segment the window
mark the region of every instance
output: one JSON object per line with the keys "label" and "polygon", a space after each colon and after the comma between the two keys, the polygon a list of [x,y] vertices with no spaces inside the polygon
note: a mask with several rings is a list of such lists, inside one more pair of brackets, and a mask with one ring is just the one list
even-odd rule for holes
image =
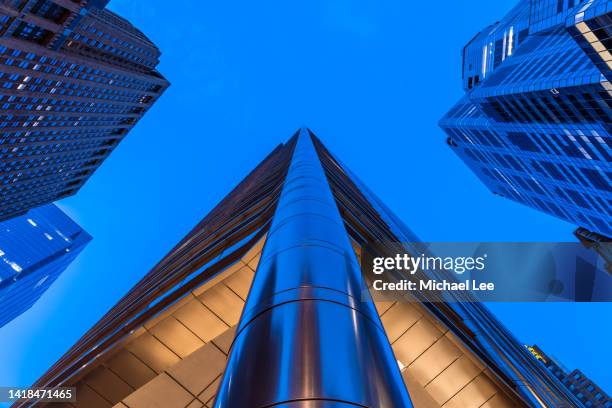
{"label": "window", "polygon": [[536,144],[529,136],[527,133],[509,132],[508,137],[511,143],[518,147],[519,149],[524,150],[531,152],[539,152],[540,148]]}
{"label": "window", "polygon": [[557,3],[557,13],[559,13],[563,12],[564,7],[564,0],[558,0]]}
{"label": "window", "polygon": [[586,176],[593,185],[595,187],[598,189],[608,191],[612,191],[612,186],[610,182],[608,182],[602,174],[596,170],[591,169],[587,169],[581,168],[582,173]]}
{"label": "window", "polygon": [[543,161],[539,163],[541,164],[541,166],[545,168],[549,175],[553,178],[557,180],[563,181],[567,181],[564,175],[559,170],[555,164],[549,162]]}

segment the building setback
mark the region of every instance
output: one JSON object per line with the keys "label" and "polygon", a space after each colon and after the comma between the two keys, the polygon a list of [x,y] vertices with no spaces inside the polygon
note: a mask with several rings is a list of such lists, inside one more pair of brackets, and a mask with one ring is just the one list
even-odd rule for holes
{"label": "building setback", "polygon": [[27,214],[0,223],[0,328],[29,309],[44,293],[72,262],[91,239],[89,235],[55,205],[50,204],[32,210]]}
{"label": "building setback", "polygon": [[606,0],[574,1],[521,0],[506,17],[477,34],[463,49],[462,79],[465,95],[439,122],[448,136],[447,143],[493,193],[556,216],[579,226],[581,238],[598,237],[605,241],[612,237],[612,87],[610,83],[612,64],[612,1]]}
{"label": "building setback", "polygon": [[612,408],[612,400],[605,391],[583,374],[580,370],[576,369],[570,372],[554,359],[546,354],[537,346],[535,345],[527,347],[533,356],[545,366],[583,403],[585,407],[594,408]]}
{"label": "building setback", "polygon": [[[364,246],[369,242],[417,242],[415,235],[308,130],[303,128],[285,143],[278,146],[61,358],[34,384],[38,387],[76,386],[76,402],[61,404],[66,407],[107,408],[114,407],[218,407],[236,408],[277,406],[290,407],[530,407],[535,406],[582,407],[580,401],[521,345],[484,306],[465,296],[466,302],[437,302],[427,294],[415,295],[406,301],[372,301],[359,269]],[[16,406],[31,406],[33,401],[21,401]]]}
{"label": "building setback", "polygon": [[108,1],[36,0],[7,0],[0,2],[0,221],[22,214],[33,208],[75,194],[85,182],[158,98],[169,84],[156,70],[160,52],[150,40],[126,20],[104,8]]}

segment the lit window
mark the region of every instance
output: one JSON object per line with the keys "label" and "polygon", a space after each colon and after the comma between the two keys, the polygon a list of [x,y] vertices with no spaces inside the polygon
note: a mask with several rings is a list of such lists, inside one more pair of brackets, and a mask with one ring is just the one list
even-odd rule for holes
{"label": "lit window", "polygon": [[402,361],[397,360],[398,365],[401,372],[406,366],[401,362]]}
{"label": "lit window", "polygon": [[482,74],[483,78],[486,77],[487,65],[487,60],[488,48],[486,44],[483,48],[482,63]]}
{"label": "lit window", "polygon": [[513,26],[511,26],[509,30],[508,44],[508,48],[507,55],[510,56],[512,55],[513,49],[513,43],[514,35]]}
{"label": "lit window", "polygon": [[28,221],[28,223],[35,227],[38,225],[31,219],[26,220]]}
{"label": "lit window", "polygon": [[49,240],[53,240],[53,237],[49,234],[45,232],[44,234],[47,239]]}
{"label": "lit window", "polygon": [[70,239],[67,237],[60,231],[56,229],[55,231],[58,235],[59,236],[65,240],[63,241],[70,242]]}
{"label": "lit window", "polygon": [[19,273],[19,272],[23,271],[22,270],[21,266],[14,262],[10,262],[9,264],[13,270],[14,270]]}

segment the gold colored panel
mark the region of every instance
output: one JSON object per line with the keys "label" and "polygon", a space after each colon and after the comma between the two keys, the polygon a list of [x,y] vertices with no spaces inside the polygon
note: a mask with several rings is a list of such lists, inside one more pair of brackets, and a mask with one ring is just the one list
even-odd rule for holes
{"label": "gold colored panel", "polygon": [[374,301],[375,306],[377,310],[378,314],[382,316],[385,313],[393,306],[395,302],[391,301]]}
{"label": "gold colored panel", "polygon": [[228,356],[231,345],[234,339],[237,326],[234,326],[221,335],[215,338],[213,341],[214,344]]}
{"label": "gold colored panel", "polygon": [[247,264],[252,260],[258,255],[260,255],[263,249],[264,244],[266,240],[266,235],[264,235],[258,242],[254,244],[252,248],[251,247],[243,257],[241,261]]}
{"label": "gold colored panel", "polygon": [[242,261],[238,260],[219,273],[213,276],[212,278],[193,290],[192,289],[192,293],[194,297],[198,297],[209,289],[217,285],[227,278],[240,269],[246,265]]}
{"label": "gold colored panel", "polygon": [[412,304],[401,302],[402,303],[397,303],[388,310],[381,318],[384,327],[388,338],[391,343],[395,342],[403,333],[420,319],[422,315]]}
{"label": "gold colored panel", "polygon": [[175,312],[174,317],[187,327],[201,339],[207,342],[218,336],[224,332],[230,327],[214,314],[197,299],[194,298],[193,300]]}
{"label": "gold colored panel", "polygon": [[248,267],[244,266],[236,272],[222,282],[241,297],[244,302],[248,295],[254,276],[254,272]]}
{"label": "gold colored panel", "polygon": [[204,404],[200,401],[196,399],[190,403],[186,408],[200,408],[204,407]]}
{"label": "gold colored panel", "polygon": [[431,397],[427,391],[417,382],[418,379],[411,375],[409,371],[405,370],[402,373],[402,377],[407,388],[414,408],[438,408],[441,406],[435,402]]}
{"label": "gold colored panel", "polygon": [[261,252],[257,254],[256,255],[254,258],[249,261],[247,265],[254,271],[256,271],[257,267],[261,257]]}
{"label": "gold colored panel", "polygon": [[167,370],[169,374],[185,388],[195,395],[199,394],[215,380],[222,372],[225,368],[226,362],[226,356],[212,344],[207,344],[202,347],[174,366]]}
{"label": "gold colored panel", "polygon": [[144,328],[149,329],[153,327],[165,319],[169,316],[175,311],[179,309],[195,297],[189,294],[184,296],[172,304],[150,319],[144,324]]}
{"label": "gold colored panel", "polygon": [[180,322],[170,315],[169,317],[159,323],[149,330],[153,336],[159,340],[176,354],[183,358],[184,358],[196,350],[205,343],[189,330]]}
{"label": "gold colored panel", "polygon": [[496,392],[496,388],[489,378],[483,373],[482,373],[460,391],[449,401],[444,406],[444,408],[477,408],[489,400]]}
{"label": "gold colored panel", "polygon": [[165,373],[163,373],[124,399],[123,401],[129,408],[184,408],[195,398]]}
{"label": "gold colored panel", "polygon": [[121,402],[117,403],[117,404],[112,407],[114,408],[130,408],[128,407],[124,404]]}
{"label": "gold colored panel", "polygon": [[480,369],[472,363],[466,355],[463,355],[426,386],[425,388],[433,398],[437,402],[442,405],[450,399],[473,379],[480,373]]}
{"label": "gold colored panel", "polygon": [[143,385],[155,377],[156,373],[130,352],[126,350],[122,350],[107,362],[107,366],[120,377],[131,386],[136,389]]}
{"label": "gold colored panel", "polygon": [[421,304],[417,304],[416,306],[427,320],[439,330],[444,334],[448,332],[449,331],[447,326],[438,319],[428,310]]}
{"label": "gold colored panel", "polygon": [[134,389],[130,386],[110,370],[102,366],[100,366],[91,372],[85,379],[86,384],[94,390],[105,399],[113,404],[121,401],[126,396],[130,394]]}
{"label": "gold colored panel", "polygon": [[576,28],[583,34],[590,31],[590,29],[587,25],[587,24],[583,22],[580,22],[576,24]]}
{"label": "gold colored panel", "polygon": [[214,404],[216,396],[213,396],[208,402],[207,400],[206,406],[209,408],[213,408],[214,406]]}
{"label": "gold colored panel", "polygon": [[180,361],[180,358],[150,334],[146,333],[137,338],[125,347],[130,351],[148,366],[159,373],[166,369],[168,367]]}
{"label": "gold colored panel", "polygon": [[484,364],[478,357],[478,356],[465,346],[460,339],[448,331],[446,334],[450,341],[460,350],[461,350],[463,355],[470,359],[470,361],[482,371],[486,368]]}
{"label": "gold colored panel", "polygon": [[430,381],[438,375],[458,358],[462,355],[461,351],[449,340],[447,336],[443,336],[436,341],[432,346],[421,355],[411,364],[406,369],[409,374],[419,382],[423,386],[427,385]]}
{"label": "gold colored panel", "polygon": [[422,318],[408,329],[393,345],[393,349],[396,357],[402,364],[408,366],[440,338],[442,334],[437,328],[426,319]]}
{"label": "gold colored panel", "polygon": [[76,396],[77,400],[75,404],[77,408],[109,408],[113,405],[107,401],[98,394],[86,384],[82,383],[77,386],[76,392]]}
{"label": "gold colored panel", "polygon": [[215,379],[203,392],[198,395],[198,399],[202,401],[208,401],[212,399],[213,399],[217,392],[221,382],[221,375]]}
{"label": "gold colored panel", "polygon": [[517,406],[514,403],[510,401],[511,400],[502,393],[498,393],[494,395],[494,396],[481,406],[481,408],[513,408]]}
{"label": "gold colored panel", "polygon": [[[599,53],[604,52],[608,51],[607,50],[603,44],[600,42],[598,41],[591,44],[591,46]],[[603,59],[603,55],[599,54],[601,55]]]}
{"label": "gold colored panel", "polygon": [[219,284],[208,290],[199,297],[205,305],[230,326],[236,325],[238,322],[244,305],[244,301],[223,284]]}
{"label": "gold colored panel", "polygon": [[598,38],[591,32],[587,32],[583,33],[584,38],[590,43],[593,43],[598,41]]}

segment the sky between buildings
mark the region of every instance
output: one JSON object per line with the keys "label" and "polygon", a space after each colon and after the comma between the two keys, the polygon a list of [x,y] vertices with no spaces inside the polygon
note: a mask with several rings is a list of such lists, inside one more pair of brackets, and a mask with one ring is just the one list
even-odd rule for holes
{"label": "sky between buildings", "polygon": [[[570,241],[573,225],[491,194],[447,147],[437,121],[461,95],[460,66],[462,47],[477,31],[498,20],[514,5],[515,0],[478,0],[423,2],[389,0],[382,2],[355,0],[253,1],[152,0],[113,0],[109,7],[131,21],[157,44],[163,53],[159,69],[173,84],[76,196],[59,202],[61,206],[95,238],[79,258],[31,310],[0,330],[0,385],[23,386],[31,384],[50,366],[222,198],[279,143],[288,139],[299,126],[308,126],[350,168],[424,241]],[[571,369],[578,367],[610,393],[612,379],[606,371],[612,362],[611,304],[497,304],[490,307],[523,343],[536,343]]]}

